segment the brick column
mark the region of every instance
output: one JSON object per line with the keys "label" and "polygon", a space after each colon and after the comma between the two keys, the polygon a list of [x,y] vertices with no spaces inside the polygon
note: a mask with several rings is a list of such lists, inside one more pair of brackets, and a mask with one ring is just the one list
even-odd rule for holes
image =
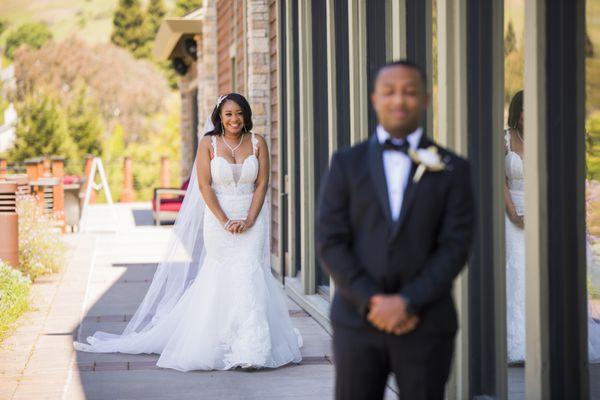
{"label": "brick column", "polygon": [[[91,168],[94,156],[90,154],[85,155],[85,160],[84,175],[85,181],[83,189],[85,194],[87,190],[88,185],[91,184],[90,179]],[[90,204],[94,204],[95,200],[96,194],[94,189],[92,189],[90,194],[89,203]]]}
{"label": "brick column", "polygon": [[37,160],[37,166],[38,174],[37,172],[38,178],[46,177],[45,176],[44,163],[45,157],[38,157]]}
{"label": "brick column", "polygon": [[51,162],[51,166],[52,176],[58,179],[58,184],[53,187],[53,205],[54,207],[53,212],[56,219],[60,221],[60,225],[62,233],[66,232],[65,216],[64,209],[64,191],[62,179],[64,175],[64,157],[57,156],[53,156],[49,161]]}
{"label": "brick column", "polygon": [[38,159],[36,158],[29,158],[24,161],[26,168],[27,178],[28,176],[29,181],[37,181],[39,176],[38,173]]}
{"label": "brick column", "polygon": [[35,197],[38,203],[41,205],[43,204],[43,193],[37,183],[38,179],[42,177],[41,158],[35,157],[33,158],[25,159],[27,176],[30,183],[31,188],[31,192]]}
{"label": "brick column", "polygon": [[160,186],[163,187],[170,187],[170,161],[168,156],[162,156],[160,162]]}
{"label": "brick column", "polygon": [[44,177],[48,177],[52,176],[51,167],[51,161],[49,157],[48,156],[44,156],[41,161],[42,172],[42,176]]}
{"label": "brick column", "polygon": [[6,176],[7,172],[7,160],[3,158],[0,158],[0,179],[4,178]]}
{"label": "brick column", "polygon": [[14,267],[18,267],[18,216],[16,212],[16,200],[17,184],[13,182],[0,182],[0,214],[0,237],[3,237],[0,241],[0,259]]}
{"label": "brick column", "polygon": [[130,156],[124,157],[123,172],[124,177],[123,182],[123,188],[121,194],[120,201],[125,203],[126,202],[132,202],[134,198],[133,180],[132,165],[132,161]]}
{"label": "brick column", "polygon": [[218,63],[217,50],[217,17],[216,0],[203,0],[204,16],[202,31],[201,53],[199,56],[197,65],[198,71],[198,85],[199,127],[201,132],[207,116],[211,113],[219,95],[217,88],[217,67]]}
{"label": "brick column", "polygon": [[247,96],[252,108],[253,114],[254,132],[262,134],[269,144],[270,120],[269,116],[270,100],[270,60],[269,37],[268,33],[269,27],[269,9],[267,0],[247,0],[247,63],[248,67],[247,86]]}

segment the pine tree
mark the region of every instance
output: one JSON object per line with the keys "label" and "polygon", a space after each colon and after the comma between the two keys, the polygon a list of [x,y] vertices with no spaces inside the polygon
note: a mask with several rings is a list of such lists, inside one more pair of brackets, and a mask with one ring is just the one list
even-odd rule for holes
{"label": "pine tree", "polygon": [[150,55],[151,37],[150,30],[141,6],[139,0],[119,0],[119,3],[113,15],[113,30],[111,36],[111,41],[118,46],[128,49],[135,57],[140,58],[148,57]]}
{"label": "pine tree", "polygon": [[117,122],[114,127],[109,139],[104,142],[104,155],[103,160],[107,164],[105,164],[108,183],[111,190],[112,196],[116,199],[120,198],[123,185],[123,158],[126,154],[125,136],[126,135],[122,125]]}
{"label": "pine tree", "polygon": [[20,45],[24,44],[31,48],[38,49],[42,47],[46,42],[52,39],[52,33],[46,24],[38,22],[33,22],[29,23],[26,23],[20,26],[15,30],[7,34],[5,46],[5,55],[12,60],[16,49],[20,47]]}
{"label": "pine tree", "polygon": [[585,36],[585,57],[588,58],[594,58],[595,54],[594,44],[593,43],[588,33],[587,29],[586,27]]}
{"label": "pine tree", "polygon": [[155,36],[166,13],[163,0],[150,0],[148,6],[147,10],[148,20],[149,26],[153,37]]}
{"label": "pine tree", "polygon": [[14,145],[9,152],[9,156],[13,162],[21,162],[28,158],[49,155],[58,155],[73,159],[77,157],[76,147],[68,133],[66,118],[57,100],[42,91],[36,94],[28,96],[21,102],[17,104],[17,111],[19,118],[16,128],[16,139]]}
{"label": "pine tree", "polygon": [[182,16],[190,12],[199,8],[201,8],[202,4],[202,0],[177,0],[176,4],[176,8],[175,15],[180,16]]}
{"label": "pine tree", "polygon": [[8,22],[7,20],[2,18],[1,20],[0,18],[0,36],[2,35],[8,26]]}
{"label": "pine tree", "polygon": [[513,52],[517,49],[517,40],[512,21],[508,21],[507,31],[504,40],[504,51],[505,55],[507,55]]}
{"label": "pine tree", "polygon": [[98,156],[102,156],[102,148],[101,137],[104,129],[99,110],[96,104],[90,100],[85,86],[80,86],[76,92],[75,97],[67,107],[68,127],[69,134],[77,146],[80,160],[87,154],[91,154]]}

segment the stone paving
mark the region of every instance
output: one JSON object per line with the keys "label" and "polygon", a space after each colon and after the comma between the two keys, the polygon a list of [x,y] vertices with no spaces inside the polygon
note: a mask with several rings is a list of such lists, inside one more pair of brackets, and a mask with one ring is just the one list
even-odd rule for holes
{"label": "stone paving", "polygon": [[[40,279],[32,288],[32,310],[21,318],[13,335],[0,345],[0,399],[258,399],[331,399],[333,394],[334,370],[332,363],[330,335],[312,318],[288,298],[288,304],[293,323],[303,334],[302,363],[273,370],[245,371],[197,371],[184,373],[155,367],[156,355],[98,354],[75,352],[71,342],[76,338],[82,339],[97,330],[120,333],[145,293],[166,244],[170,226],[153,227],[148,203],[133,203],[115,206],[119,230],[111,232],[114,221],[106,206],[99,205],[91,207],[88,222],[92,231],[64,236],[70,248],[68,264],[60,273]],[[389,389],[385,398],[396,398],[395,394]]]}
{"label": "stone paving", "polygon": [[[91,232],[65,235],[69,250],[68,263],[60,273],[41,278],[32,286],[31,309],[19,321],[14,333],[0,345],[0,399],[292,399],[333,399],[334,371],[331,354],[331,337],[319,324],[289,298],[288,304],[293,323],[302,333],[305,345],[302,349],[303,361],[300,365],[260,371],[199,371],[183,373],[155,367],[156,355],[95,354],[75,352],[71,343],[76,337],[80,340],[97,330],[120,333],[131,317],[150,283],[158,261],[162,256],[171,227],[154,227],[147,202],[116,205],[116,223],[106,206],[98,205],[91,207],[88,221]],[[524,399],[524,368],[509,368],[509,399]],[[590,367],[592,398],[600,398],[600,365]],[[388,388],[385,399],[396,398],[396,394]],[[598,311],[600,303],[594,302],[591,307]]]}

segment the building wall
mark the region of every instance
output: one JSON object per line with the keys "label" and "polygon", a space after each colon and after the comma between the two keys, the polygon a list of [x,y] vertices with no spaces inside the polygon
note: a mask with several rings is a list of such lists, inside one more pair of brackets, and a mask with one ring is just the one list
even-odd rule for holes
{"label": "building wall", "polygon": [[230,0],[217,0],[217,73],[218,89],[219,95],[230,92],[232,87],[232,68],[230,60],[230,47],[232,44],[232,38],[236,36],[233,31],[237,25],[233,19],[235,2]]}
{"label": "building wall", "polygon": [[269,52],[270,74],[270,88],[269,92],[270,104],[270,146],[272,162],[271,163],[271,197],[272,201],[271,214],[271,220],[272,254],[279,258],[279,226],[280,196],[281,192],[280,187],[281,182],[280,167],[280,159],[281,155],[279,151],[280,145],[279,106],[280,101],[278,90],[279,75],[278,70],[278,40],[277,33],[278,13],[277,0],[269,0]]}
{"label": "building wall", "polygon": [[201,40],[201,55],[198,59],[198,87],[199,121],[202,126],[213,109],[219,95],[218,84],[218,73],[217,69],[218,65],[217,44],[217,4],[216,0],[203,0],[204,13]]}
{"label": "building wall", "polygon": [[193,108],[197,103],[197,99],[193,98],[197,95],[197,72],[198,68],[195,62],[189,68],[186,75],[180,78],[179,88],[181,99],[181,117],[180,121],[181,149],[180,171],[182,180],[190,176],[191,168],[193,164],[197,142],[193,137],[197,134],[198,124],[198,110]]}
{"label": "building wall", "polygon": [[[482,28],[502,26],[502,12],[492,0],[335,0],[204,0],[205,11],[198,69],[198,104],[201,124],[212,109],[218,96],[234,90],[246,95],[253,109],[254,131],[265,136],[271,152],[271,182],[267,205],[271,215],[272,253],[279,266],[272,265],[276,271],[285,270],[285,286],[289,294],[324,326],[328,326],[329,296],[321,288],[327,285],[328,276],[319,275],[314,248],[314,217],[319,178],[326,169],[329,155],[339,147],[356,143],[367,138],[375,123],[368,101],[369,83],[380,64],[392,58],[412,58],[430,70],[437,67],[441,135],[442,144],[470,157],[474,164],[479,182],[496,181],[501,174],[503,152],[497,150],[501,138],[492,143],[484,135],[497,130],[503,109],[492,106],[500,91],[478,81],[476,73],[486,70],[496,83],[503,77],[489,65],[503,65],[493,57],[503,53],[497,33],[487,47],[480,34],[466,35],[465,27]],[[494,332],[492,353],[499,353],[506,334],[503,328],[492,328],[476,315],[474,304],[485,302],[493,306],[493,319],[502,319],[503,279],[492,279],[493,290],[480,292],[473,290],[480,282],[471,270],[502,269],[502,232],[505,211],[496,204],[499,197],[482,186],[476,186],[478,199],[494,200],[493,215],[486,215],[494,231],[494,236],[478,233],[476,253],[493,251],[494,263],[476,265],[458,279],[454,290],[462,328],[458,336],[454,380],[449,387],[448,398],[464,398],[481,393],[505,398],[506,370],[502,357],[483,357],[477,365],[470,348],[487,334]],[[439,64],[434,65],[431,55],[432,15],[437,15]],[[544,224],[536,233],[530,222],[526,227],[530,236],[538,239],[538,252],[549,251],[537,236],[548,233]],[[535,164],[530,162],[526,168],[530,181],[541,183]],[[182,114],[187,114],[190,106],[189,93],[182,92]],[[543,110],[545,96],[525,100]],[[288,268],[280,268],[286,258],[279,254],[281,245],[290,255]],[[531,373],[527,386],[532,387],[544,378]],[[538,24],[527,24],[533,44]],[[543,59],[541,54],[526,52],[526,65],[536,57]],[[472,123],[477,117],[485,125],[496,128],[479,129]],[[532,271],[542,271],[547,267],[537,260]],[[533,79],[544,68],[530,68]],[[472,93],[487,94],[476,102]],[[280,74],[286,81],[285,91],[280,85]],[[280,237],[280,226],[285,226],[286,235]],[[584,175],[574,173],[569,177],[584,179]],[[529,13],[531,19],[544,14]],[[437,4],[436,13],[432,13],[432,4]],[[488,58],[478,58],[477,50]],[[572,211],[579,205],[568,203]],[[279,48],[285,48],[285,54],[278,54]],[[548,337],[547,328],[539,334]],[[533,116],[525,121],[537,121]],[[539,0],[539,5],[550,0]]]}
{"label": "building wall", "polygon": [[245,37],[246,26],[245,19],[245,0],[217,0],[217,46],[218,52],[217,56],[218,60],[218,90],[220,95],[232,92],[237,92],[243,94],[246,92],[246,76]]}

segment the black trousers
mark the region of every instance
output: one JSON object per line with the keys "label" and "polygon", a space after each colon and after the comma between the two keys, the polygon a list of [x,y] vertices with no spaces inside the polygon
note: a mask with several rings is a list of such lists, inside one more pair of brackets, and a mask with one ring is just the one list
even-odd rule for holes
{"label": "black trousers", "polygon": [[445,385],[449,375],[454,347],[454,334],[424,334],[417,331],[402,336],[390,335],[372,328],[352,328],[333,323],[333,340],[336,374],[336,383],[335,396],[337,400],[370,400],[383,399],[388,375],[393,372],[397,381],[401,400],[444,400]]}

